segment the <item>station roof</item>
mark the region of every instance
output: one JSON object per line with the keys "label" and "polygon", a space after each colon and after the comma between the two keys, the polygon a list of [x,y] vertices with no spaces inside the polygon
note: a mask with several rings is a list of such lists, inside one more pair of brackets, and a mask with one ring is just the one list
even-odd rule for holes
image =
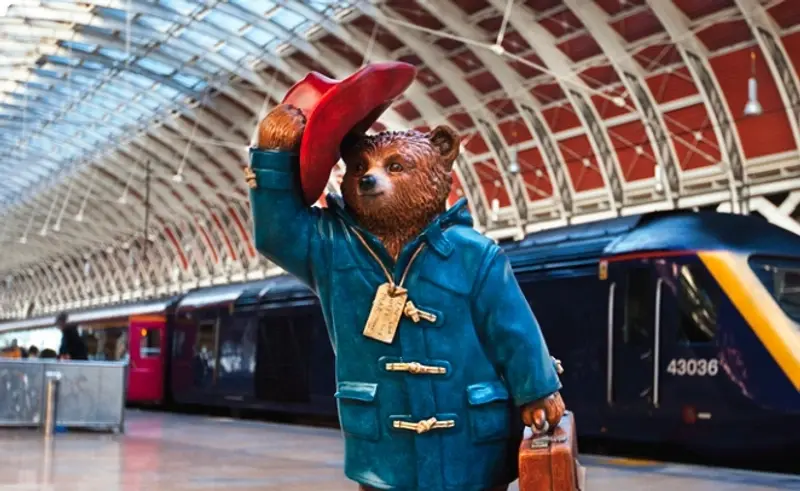
{"label": "station roof", "polygon": [[[417,82],[385,114],[372,130],[453,126],[463,137],[451,202],[465,195],[479,227],[498,238],[517,236],[526,231],[629,213],[675,208],[713,206],[729,201],[735,212],[745,196],[764,196],[800,188],[798,158],[800,135],[800,11],[793,0],[239,0],[193,2],[182,0],[1,0],[0,11],[0,272],[11,277],[66,265],[81,273],[90,257],[118,256],[123,263],[147,243],[169,266],[151,266],[152,274],[167,276],[237,264],[262,267],[251,241],[246,187],[240,175],[256,123],[309,70],[342,79],[367,61],[399,59],[418,66]],[[756,79],[759,115],[744,115],[750,77]]]}

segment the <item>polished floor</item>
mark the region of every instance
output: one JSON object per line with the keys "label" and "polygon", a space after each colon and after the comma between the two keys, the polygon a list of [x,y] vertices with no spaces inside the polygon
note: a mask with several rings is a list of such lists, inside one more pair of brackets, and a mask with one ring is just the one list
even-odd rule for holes
{"label": "polished floor", "polygon": [[[241,421],[225,419],[131,411],[128,415],[125,435],[106,435],[71,432],[58,434],[47,444],[39,432],[31,430],[0,430],[0,491],[184,491],[193,490],[266,491],[355,490],[356,486],[344,478],[342,471],[342,447],[339,432],[334,430]],[[588,469],[587,491],[663,490],[668,491],[761,491],[780,489],[800,489],[800,477],[685,466],[651,462],[581,456]]]}

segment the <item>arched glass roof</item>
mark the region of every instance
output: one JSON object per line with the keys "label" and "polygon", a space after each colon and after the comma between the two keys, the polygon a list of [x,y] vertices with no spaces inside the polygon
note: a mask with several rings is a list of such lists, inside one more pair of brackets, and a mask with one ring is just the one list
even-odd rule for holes
{"label": "arched glass roof", "polygon": [[[281,51],[305,42],[305,35],[319,25],[307,16],[332,16],[342,8],[332,1],[280,2],[265,0],[240,0],[200,2],[177,0],[141,1],[111,0],[81,1],[4,1],[5,13],[0,19],[0,138],[0,166],[4,174],[13,174],[13,183],[0,187],[0,201],[8,207],[74,166],[145,128],[157,117],[185,107],[188,101],[198,100],[227,83],[232,74],[260,84],[262,78],[253,67],[272,62],[278,66]],[[37,165],[20,170],[20,161],[37,161]],[[75,144],[65,145],[53,138],[54,134]]]}

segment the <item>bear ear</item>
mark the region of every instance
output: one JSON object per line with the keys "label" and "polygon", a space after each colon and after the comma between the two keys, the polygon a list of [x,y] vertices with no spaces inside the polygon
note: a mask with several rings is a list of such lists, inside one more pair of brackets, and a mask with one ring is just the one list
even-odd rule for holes
{"label": "bear ear", "polygon": [[458,156],[460,149],[460,140],[458,135],[454,130],[447,126],[442,125],[435,128],[429,133],[429,138],[433,147],[437,149],[449,169],[452,168],[452,164]]}

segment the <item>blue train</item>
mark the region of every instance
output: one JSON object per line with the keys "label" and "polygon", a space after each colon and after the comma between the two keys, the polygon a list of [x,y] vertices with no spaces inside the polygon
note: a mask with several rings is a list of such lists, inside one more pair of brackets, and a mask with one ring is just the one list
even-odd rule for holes
{"label": "blue train", "polygon": [[[522,289],[541,325],[552,354],[563,362],[563,394],[569,408],[577,414],[579,435],[629,441],[672,443],[688,448],[746,453],[800,448],[800,237],[756,217],[675,211],[625,217],[533,233],[520,242],[503,244]],[[334,360],[317,297],[294,278],[283,276],[249,283],[205,288],[166,300],[72,313],[70,319],[81,323],[87,336],[112,328],[129,333],[128,345],[131,362],[131,386],[160,387],[130,400],[254,409],[336,418]],[[17,321],[0,325],[0,340],[46,328],[50,318]]]}

